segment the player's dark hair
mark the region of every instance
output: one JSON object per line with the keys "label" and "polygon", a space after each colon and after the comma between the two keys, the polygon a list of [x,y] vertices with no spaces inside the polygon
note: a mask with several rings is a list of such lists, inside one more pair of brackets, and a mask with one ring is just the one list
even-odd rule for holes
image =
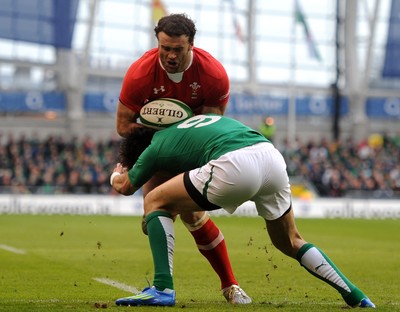
{"label": "player's dark hair", "polygon": [[188,36],[188,40],[190,44],[193,44],[196,31],[195,23],[185,14],[171,14],[161,18],[158,23],[154,29],[156,38],[158,38],[158,34],[161,32],[167,33],[166,34],[171,37],[178,37],[184,35]]}
{"label": "player's dark hair", "polygon": [[139,128],[134,131],[129,137],[122,139],[120,143],[119,156],[119,161],[123,167],[129,168],[128,169],[132,168],[141,154],[150,144],[154,134],[156,130],[150,128],[142,127],[144,128]]}

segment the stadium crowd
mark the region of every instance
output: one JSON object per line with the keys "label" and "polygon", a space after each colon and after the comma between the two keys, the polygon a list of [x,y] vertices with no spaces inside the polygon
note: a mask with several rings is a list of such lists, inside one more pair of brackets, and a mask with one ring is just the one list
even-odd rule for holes
{"label": "stadium crowd", "polygon": [[372,197],[387,198],[400,196],[400,136],[389,137],[385,135],[374,134],[366,139],[356,142],[351,139],[335,142],[322,139],[319,143],[311,141],[303,143],[298,140],[292,147],[285,143],[280,149],[287,163],[287,169],[289,176],[299,176],[307,178],[315,187],[321,197]]}
{"label": "stadium crowd", "polygon": [[71,193],[80,194],[93,194],[110,193],[109,174],[112,170],[117,159],[119,147],[119,139],[112,139],[101,142],[95,142],[92,138],[88,137],[81,139],[74,138],[67,141],[61,136],[50,136],[45,139],[40,140],[35,136],[29,139],[24,136],[17,138],[10,135],[2,138],[0,146],[0,192],[5,193],[65,194]]}
{"label": "stadium crowd", "polygon": [[[24,136],[16,138],[12,135],[0,135],[0,193],[63,194],[107,194],[114,193],[109,184],[109,174],[117,161],[119,146],[119,138],[115,137],[104,141],[96,141],[89,137],[67,140],[60,136],[51,136],[40,140],[35,134],[31,139]],[[307,142],[296,140],[295,144],[290,145],[285,142],[277,146],[285,157],[289,176],[300,176],[309,180],[314,185],[320,196],[325,197],[363,196],[367,195],[373,197],[395,197],[400,195],[400,136],[389,137],[385,135],[376,135],[356,143],[351,139],[335,142],[324,139],[317,143],[311,140]]]}

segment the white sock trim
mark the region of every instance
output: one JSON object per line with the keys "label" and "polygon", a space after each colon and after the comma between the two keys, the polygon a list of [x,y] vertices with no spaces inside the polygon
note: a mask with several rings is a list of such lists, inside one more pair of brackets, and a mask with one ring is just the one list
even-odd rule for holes
{"label": "white sock trim", "polygon": [[172,219],[168,217],[160,216],[158,217],[160,222],[163,227],[166,237],[167,242],[168,256],[169,266],[171,277],[173,274],[173,265],[174,245],[175,239],[174,230],[173,219]]}
{"label": "white sock trim", "polygon": [[209,250],[213,249],[218,245],[224,240],[224,237],[221,231],[219,231],[219,233],[217,237],[210,243],[206,245],[201,245],[197,244],[198,249],[201,250]]}
{"label": "white sock trim", "polygon": [[351,292],[351,290],[340,276],[330,264],[326,260],[316,247],[312,247],[302,256],[301,260],[301,264],[308,269],[314,273],[322,277],[323,279],[328,280],[349,292]]}

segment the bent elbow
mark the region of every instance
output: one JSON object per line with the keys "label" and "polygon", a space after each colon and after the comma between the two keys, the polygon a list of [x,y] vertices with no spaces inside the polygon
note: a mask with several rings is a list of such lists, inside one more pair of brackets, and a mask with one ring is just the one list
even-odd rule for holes
{"label": "bent elbow", "polygon": [[123,137],[125,138],[129,136],[129,129],[128,129],[122,125],[121,124],[117,124],[116,126],[116,130],[119,136]]}

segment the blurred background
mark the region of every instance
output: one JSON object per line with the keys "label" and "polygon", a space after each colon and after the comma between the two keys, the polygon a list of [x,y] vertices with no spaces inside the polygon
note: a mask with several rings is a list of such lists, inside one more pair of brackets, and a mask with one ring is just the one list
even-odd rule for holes
{"label": "blurred background", "polygon": [[115,129],[115,115],[121,83],[127,68],[146,51],[157,45],[153,29],[160,16],[171,13],[186,13],[196,22],[197,31],[194,45],[208,51],[224,65],[231,80],[231,96],[226,115],[238,119],[263,133],[281,150],[287,162],[294,196],[306,199],[315,197],[400,198],[400,9],[400,0],[201,0],[0,0],[0,194],[112,194],[108,180],[116,159],[119,142]]}

